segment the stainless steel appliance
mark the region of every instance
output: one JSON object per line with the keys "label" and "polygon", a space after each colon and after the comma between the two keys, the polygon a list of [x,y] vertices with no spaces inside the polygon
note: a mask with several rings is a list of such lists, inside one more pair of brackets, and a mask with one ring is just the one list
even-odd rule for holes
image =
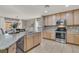
{"label": "stainless steel appliance", "polygon": [[59,20],[55,23],[57,24],[57,28],[55,32],[56,32],[55,36],[56,34],[56,41],[62,43],[66,43],[66,30],[67,32],[66,27],[66,21],[64,20]]}
{"label": "stainless steel appliance", "polygon": [[56,41],[62,43],[66,43],[66,29],[64,28],[58,28],[56,31]]}

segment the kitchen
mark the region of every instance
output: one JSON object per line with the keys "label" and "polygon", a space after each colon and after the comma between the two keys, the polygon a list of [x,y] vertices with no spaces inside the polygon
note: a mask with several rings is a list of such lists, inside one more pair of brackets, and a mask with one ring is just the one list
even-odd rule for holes
{"label": "kitchen", "polygon": [[[7,6],[8,5],[4,6],[0,6],[0,8],[4,7],[5,8],[3,9],[7,9],[5,7],[9,8],[14,8],[12,9],[14,10],[11,9],[10,12],[12,12],[13,11],[13,15],[12,13],[9,16],[7,12],[8,12],[10,11],[6,10],[2,10],[6,13],[7,17],[6,18],[5,14],[0,14],[1,15],[3,16],[0,16],[0,39],[1,37],[0,42],[0,53],[52,53],[50,52],[55,53],[73,53],[77,52],[78,54],[79,50],[78,51],[79,47],[79,5],[71,5],[67,6],[63,5],[44,5],[30,6],[32,5],[28,6],[29,5],[21,6]],[[12,16],[15,15],[19,15],[15,17]],[[17,11],[18,9],[18,14],[16,13]],[[37,9],[32,9],[32,8],[36,8]],[[22,15],[20,14],[21,12],[22,14]],[[25,9],[23,8],[26,7]],[[29,12],[27,11],[30,10]],[[24,14],[27,13],[29,14]]]}

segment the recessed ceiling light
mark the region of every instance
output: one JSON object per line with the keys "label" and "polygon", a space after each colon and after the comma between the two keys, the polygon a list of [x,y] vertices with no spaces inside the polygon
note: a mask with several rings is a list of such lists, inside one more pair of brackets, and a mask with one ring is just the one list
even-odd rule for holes
{"label": "recessed ceiling light", "polygon": [[48,13],[47,9],[46,11],[45,9],[44,13]]}
{"label": "recessed ceiling light", "polygon": [[69,7],[69,5],[65,5],[65,7]]}

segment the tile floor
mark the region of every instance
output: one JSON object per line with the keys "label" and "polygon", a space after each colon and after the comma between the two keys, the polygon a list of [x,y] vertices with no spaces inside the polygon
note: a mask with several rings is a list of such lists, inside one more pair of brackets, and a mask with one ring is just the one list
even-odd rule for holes
{"label": "tile floor", "polygon": [[79,46],[69,44],[65,44],[59,43],[55,41],[48,40],[44,39],[42,39],[41,44],[28,52],[29,53],[79,53]]}

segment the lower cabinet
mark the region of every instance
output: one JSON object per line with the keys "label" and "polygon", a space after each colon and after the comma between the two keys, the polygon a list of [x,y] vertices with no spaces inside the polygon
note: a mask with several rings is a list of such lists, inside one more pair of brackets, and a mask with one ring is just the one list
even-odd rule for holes
{"label": "lower cabinet", "polygon": [[74,43],[74,35],[72,34],[67,34],[67,42],[70,43]]}
{"label": "lower cabinet", "polygon": [[34,41],[33,39],[34,43],[33,45],[35,46],[39,44],[41,40],[41,33],[35,33],[34,36]]}
{"label": "lower cabinet", "polygon": [[16,43],[14,44],[8,48],[8,53],[16,53]]}
{"label": "lower cabinet", "polygon": [[16,53],[16,43],[14,43],[14,44],[9,47],[9,48],[2,50],[0,50],[0,53]]}
{"label": "lower cabinet", "polygon": [[32,48],[33,46],[33,36],[28,35],[24,37],[24,51],[26,51]]}
{"label": "lower cabinet", "polygon": [[74,35],[74,44],[79,44],[79,34],[75,34],[77,35]]}
{"label": "lower cabinet", "polygon": [[50,31],[47,31],[43,32],[43,38],[50,39],[51,40],[55,40],[55,32]]}
{"label": "lower cabinet", "polygon": [[16,53],[16,43],[14,43],[14,44],[9,47],[9,48],[2,50],[0,50],[0,53]]}
{"label": "lower cabinet", "polygon": [[39,44],[40,44],[41,40],[41,34],[39,33],[35,33],[31,35],[27,35],[27,33],[24,37],[20,38],[18,42],[17,43],[18,48],[19,48],[23,51],[25,52],[29,50]]}
{"label": "lower cabinet", "polygon": [[67,41],[68,43],[77,44],[79,45],[79,34],[67,34]]}

